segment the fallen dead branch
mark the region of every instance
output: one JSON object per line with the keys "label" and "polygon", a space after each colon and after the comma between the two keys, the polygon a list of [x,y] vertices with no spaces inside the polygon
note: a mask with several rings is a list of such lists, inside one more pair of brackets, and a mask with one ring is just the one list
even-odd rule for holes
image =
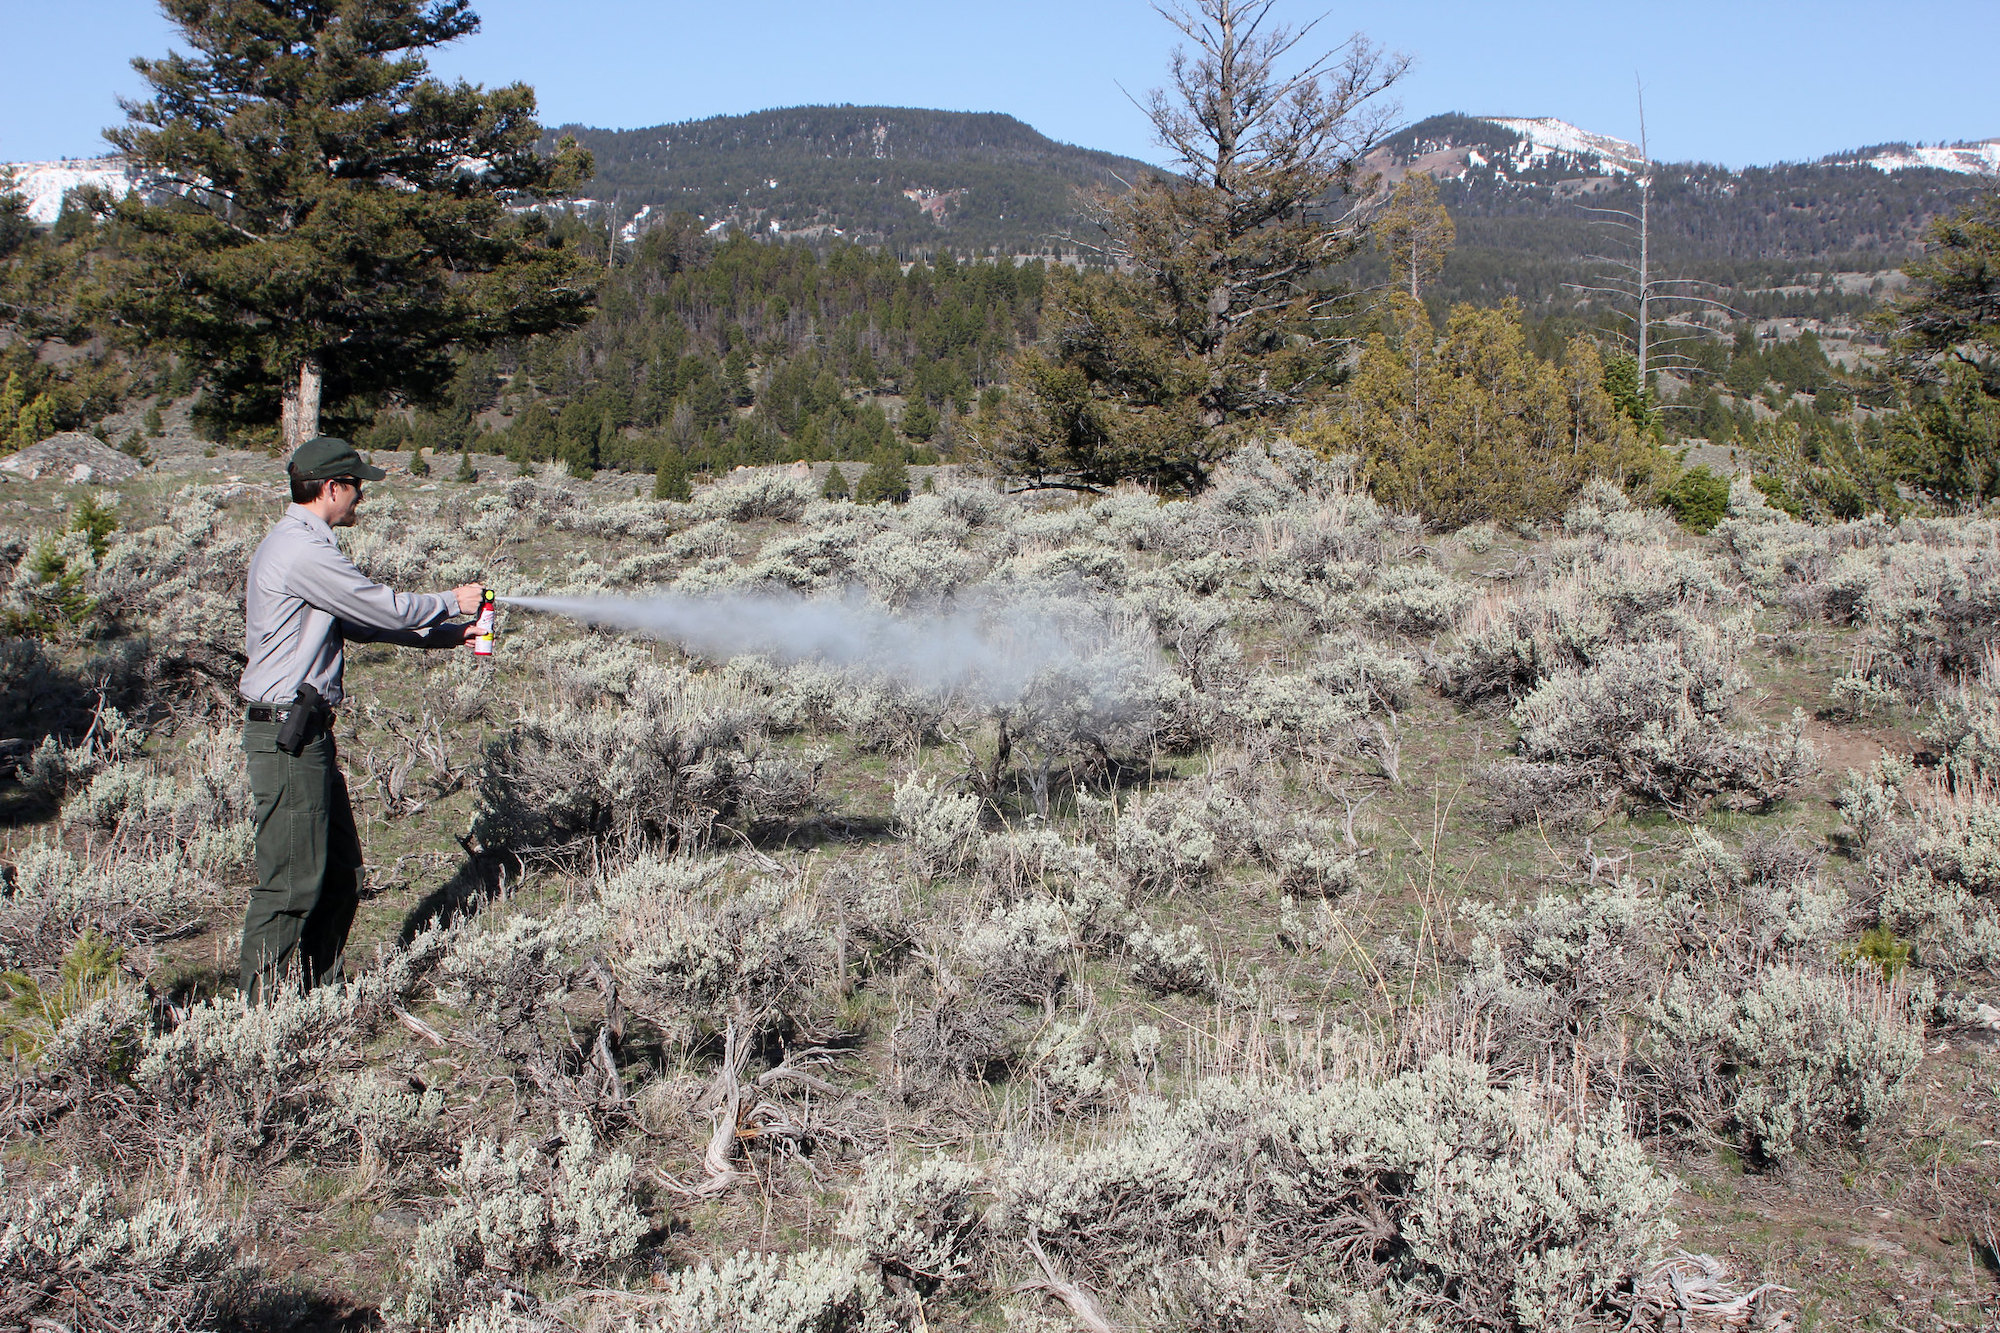
{"label": "fallen dead branch", "polygon": [[1658,1264],[1638,1288],[1630,1327],[1655,1327],[1692,1333],[1696,1330],[1748,1328],[1788,1333],[1796,1327],[1796,1312],[1782,1308],[1779,1298],[1794,1294],[1790,1288],[1767,1282],[1746,1291],[1738,1291],[1732,1274],[1720,1260],[1708,1255],[1682,1254]]}

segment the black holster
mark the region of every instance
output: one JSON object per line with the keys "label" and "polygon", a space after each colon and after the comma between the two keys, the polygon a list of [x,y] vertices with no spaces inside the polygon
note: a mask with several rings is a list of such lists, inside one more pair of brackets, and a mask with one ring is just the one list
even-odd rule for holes
{"label": "black holster", "polygon": [[295,757],[301,753],[314,723],[328,711],[319,691],[310,683],[302,683],[276,738],[278,748]]}

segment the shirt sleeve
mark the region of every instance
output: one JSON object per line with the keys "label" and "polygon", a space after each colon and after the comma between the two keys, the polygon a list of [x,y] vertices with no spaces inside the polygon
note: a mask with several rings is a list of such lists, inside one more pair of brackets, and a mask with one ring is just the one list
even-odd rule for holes
{"label": "shirt sleeve", "polygon": [[380,643],[431,650],[446,650],[462,647],[464,623],[441,623],[428,628],[410,629],[377,629],[341,621],[342,638],[349,642]]}
{"label": "shirt sleeve", "polygon": [[366,577],[342,552],[332,546],[317,543],[309,558],[298,561],[285,575],[287,591],[356,629],[376,631],[413,629],[431,626],[457,613],[455,600],[441,595],[399,593]]}

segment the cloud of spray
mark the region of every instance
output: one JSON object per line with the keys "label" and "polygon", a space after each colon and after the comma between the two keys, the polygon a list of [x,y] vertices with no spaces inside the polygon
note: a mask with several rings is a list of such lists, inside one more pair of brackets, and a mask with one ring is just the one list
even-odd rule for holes
{"label": "cloud of spray", "polygon": [[862,599],[810,600],[784,591],[703,596],[665,595],[641,599],[598,597],[505,597],[499,600],[512,607],[557,615],[676,643],[693,653],[718,660],[755,653],[784,665],[812,661],[859,673],[884,676],[921,693],[966,695],[990,703],[1011,704],[1050,673],[1085,674],[1105,654],[1131,658],[1130,641],[1114,647],[1118,629],[1101,610],[1072,606],[1063,617],[1011,603],[994,603],[940,615],[900,617]]}

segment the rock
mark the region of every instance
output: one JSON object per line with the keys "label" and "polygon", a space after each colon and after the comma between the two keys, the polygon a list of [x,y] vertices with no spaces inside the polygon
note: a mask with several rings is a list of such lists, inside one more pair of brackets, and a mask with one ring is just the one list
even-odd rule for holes
{"label": "rock", "polygon": [[31,480],[49,475],[63,476],[73,483],[115,483],[129,479],[141,469],[138,461],[109,447],[94,437],[80,432],[66,432],[49,438],[0,460],[0,469]]}

